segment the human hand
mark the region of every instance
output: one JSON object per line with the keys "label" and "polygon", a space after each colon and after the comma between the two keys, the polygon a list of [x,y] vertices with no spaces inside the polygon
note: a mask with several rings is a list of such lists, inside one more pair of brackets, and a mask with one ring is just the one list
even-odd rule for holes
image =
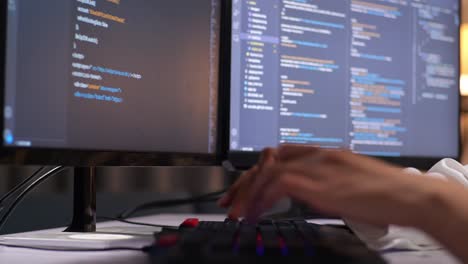
{"label": "human hand", "polygon": [[267,148],[262,153],[259,160],[258,164],[253,167],[249,170],[243,173],[237,181],[232,185],[224,196],[218,201],[218,205],[222,207],[226,208],[230,207],[228,214],[228,218],[236,219],[245,214],[246,205],[246,201],[252,193],[249,190],[257,175],[263,171],[267,168],[276,164],[277,160],[277,149]]}
{"label": "human hand", "polygon": [[307,204],[311,207],[324,212],[371,224],[382,225],[394,224],[415,226],[423,214],[417,209],[430,201],[435,186],[443,182],[438,180],[406,174],[399,168],[374,159],[353,154],[345,151],[327,150],[309,147],[291,146],[283,146],[278,149],[268,151],[275,158],[269,158],[267,163],[264,158],[255,168],[243,175],[223,200],[223,206],[231,206],[230,217],[234,218],[245,216],[251,221],[255,221],[261,213],[268,209],[276,202],[284,197],[289,197]]}
{"label": "human hand", "polygon": [[245,216],[251,221],[255,221],[259,215],[282,197],[290,197],[322,211],[356,221],[379,226],[384,226],[392,224],[419,228],[436,238],[461,260],[468,263],[468,255],[466,248],[468,233],[466,227],[468,223],[468,191],[464,186],[448,181],[405,173],[402,169],[372,158],[356,155],[349,152],[318,149],[310,147],[283,146],[276,150],[271,149],[264,152],[258,165],[242,176],[224,197],[220,200],[220,204],[226,207],[231,207],[230,218]]}

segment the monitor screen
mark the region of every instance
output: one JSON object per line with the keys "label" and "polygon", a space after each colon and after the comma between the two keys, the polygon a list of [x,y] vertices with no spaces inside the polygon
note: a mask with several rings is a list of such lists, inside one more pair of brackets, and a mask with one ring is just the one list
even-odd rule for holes
{"label": "monitor screen", "polygon": [[232,0],[232,6],[230,150],[234,152],[256,152],[266,147],[286,143],[319,145],[325,148],[346,148],[358,153],[374,156],[393,157],[457,157],[459,149],[459,0],[345,0],[341,1],[315,0]]}
{"label": "monitor screen", "polygon": [[216,149],[218,69],[220,8],[219,0],[201,0],[197,1],[175,0],[8,0],[6,46],[3,144],[8,147],[111,151],[198,153],[214,153]]}

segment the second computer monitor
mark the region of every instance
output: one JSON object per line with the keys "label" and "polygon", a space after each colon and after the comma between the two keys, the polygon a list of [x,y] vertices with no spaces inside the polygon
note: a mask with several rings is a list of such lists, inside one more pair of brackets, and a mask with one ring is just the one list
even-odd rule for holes
{"label": "second computer monitor", "polygon": [[251,152],[282,143],[311,144],[329,148],[346,148],[358,153],[374,156],[395,157],[457,157],[459,150],[459,0],[398,1],[356,0],[337,1],[321,0],[232,0],[232,25],[230,150],[234,152]]}
{"label": "second computer monitor", "polygon": [[[1,159],[10,153],[16,164],[25,162],[16,160],[19,155],[15,155],[15,150],[33,151],[47,149],[56,153],[54,164],[63,164],[61,152],[65,151],[75,158],[77,151],[86,151],[84,157],[89,157],[89,152],[111,152],[115,154],[134,152],[150,154],[159,157],[162,152],[171,155],[182,154],[186,157],[204,155],[215,158],[218,153],[218,68],[221,2],[217,0],[187,1],[181,0],[174,1],[66,0],[61,1],[49,0],[10,0],[0,6],[5,24],[0,24],[0,60],[5,67],[5,79],[2,84],[4,119],[2,123],[4,151],[0,153]],[[50,163],[42,159],[33,163]],[[51,152],[41,152],[41,158]],[[159,165],[159,159],[150,164]],[[0,70],[3,77],[3,65]]]}

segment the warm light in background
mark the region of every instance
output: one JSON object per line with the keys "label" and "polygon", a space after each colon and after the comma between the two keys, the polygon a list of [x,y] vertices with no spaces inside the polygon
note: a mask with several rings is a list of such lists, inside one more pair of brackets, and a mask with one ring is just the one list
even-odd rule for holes
{"label": "warm light in background", "polygon": [[460,80],[461,92],[462,96],[468,96],[468,75],[466,74],[462,74],[460,78]]}
{"label": "warm light in background", "polygon": [[468,97],[468,7],[467,9],[468,4],[468,0],[463,0],[462,7],[462,16],[461,39],[461,75],[460,86],[461,94]]}
{"label": "warm light in background", "polygon": [[461,94],[464,96],[468,96],[468,24],[463,24],[461,28],[461,78],[460,82],[461,90]]}

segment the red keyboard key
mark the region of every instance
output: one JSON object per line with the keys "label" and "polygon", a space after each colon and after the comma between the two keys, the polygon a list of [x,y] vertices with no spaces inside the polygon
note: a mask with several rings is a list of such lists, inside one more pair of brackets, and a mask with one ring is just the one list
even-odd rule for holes
{"label": "red keyboard key", "polygon": [[198,226],[199,224],[199,219],[195,218],[189,218],[191,219],[186,219],[181,225],[180,227],[187,228],[194,228]]}
{"label": "red keyboard key", "polygon": [[163,235],[159,237],[158,238],[156,244],[159,248],[160,247],[166,248],[176,246],[179,240],[179,236],[176,234],[166,234],[168,235]]}

